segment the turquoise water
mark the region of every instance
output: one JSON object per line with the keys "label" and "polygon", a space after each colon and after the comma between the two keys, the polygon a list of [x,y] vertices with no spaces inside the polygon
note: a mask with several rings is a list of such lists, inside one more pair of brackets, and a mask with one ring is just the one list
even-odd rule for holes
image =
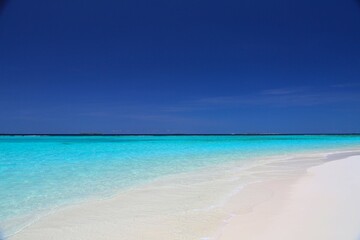
{"label": "turquoise water", "polygon": [[360,136],[293,136],[0,136],[0,224],[7,235],[10,231],[6,223],[20,217],[27,216],[59,206],[95,196],[105,197],[124,189],[144,183],[165,175],[188,172],[204,167],[231,162],[250,161],[254,158],[269,155],[290,154],[291,152],[360,147]]}

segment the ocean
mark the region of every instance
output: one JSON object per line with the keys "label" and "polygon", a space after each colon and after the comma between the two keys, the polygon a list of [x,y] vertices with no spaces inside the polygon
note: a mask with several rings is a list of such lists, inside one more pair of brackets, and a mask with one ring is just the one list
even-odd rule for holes
{"label": "ocean", "polygon": [[168,136],[0,136],[0,232],[4,237],[15,233],[40,217],[64,206],[81,203],[89,199],[110,198],[122,192],[160,180],[164,178],[183,174],[194,173],[208,169],[223,169],[222,166],[228,166],[245,167],[256,162],[263,163],[267,159],[283,159],[298,154],[320,152],[332,152],[355,149],[360,147],[360,135],[265,135],[243,136],[238,135],[174,136]]}

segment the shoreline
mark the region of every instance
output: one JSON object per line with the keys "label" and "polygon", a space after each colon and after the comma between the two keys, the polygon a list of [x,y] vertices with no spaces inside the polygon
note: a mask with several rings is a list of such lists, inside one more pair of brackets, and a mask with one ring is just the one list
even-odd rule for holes
{"label": "shoreline", "polygon": [[[8,239],[49,239],[63,238],[70,239],[77,239],[86,236],[89,232],[93,233],[94,227],[103,234],[100,239],[112,239],[120,237],[124,237],[122,232],[112,230],[115,224],[129,224],[129,221],[113,221],[117,214],[123,214],[126,209],[119,207],[119,203],[124,203],[125,196],[120,195],[113,198],[84,203],[60,209],[54,213],[45,216],[18,233],[9,237]],[[270,185],[275,186],[277,190],[276,200],[278,204],[284,201],[288,195],[292,185],[304,175],[303,173],[298,173],[293,176],[287,176],[283,179],[269,180],[262,182],[245,184],[240,192],[236,192],[220,210],[215,208],[215,214],[202,218],[196,215],[194,221],[204,221],[207,223],[194,227],[205,228],[198,232],[207,233],[202,239],[223,239],[224,236],[217,231],[221,225],[221,229],[228,228],[237,216],[234,212],[247,215],[252,209],[262,205],[263,202],[271,201],[273,193],[266,190]],[[146,228],[145,234],[141,236],[134,235],[132,239],[139,239],[144,236],[148,239],[158,239],[163,233],[163,229],[155,229],[150,227],[153,219],[142,226]],[[334,160],[341,159],[349,155],[356,155],[360,152],[345,150],[342,153],[341,150],[324,155],[320,153],[317,157],[323,156],[322,162],[326,162]],[[186,225],[182,231],[187,231],[193,224],[175,218],[185,218],[185,216],[177,216],[169,219],[156,219],[160,225],[165,223],[165,227],[170,228],[175,224],[182,224]],[[141,214],[131,222],[141,221]],[[132,209],[132,214],[141,212],[142,211]],[[242,201],[242,205],[238,206],[238,201]],[[160,194],[170,194],[168,193],[159,191]],[[199,239],[201,238],[192,238],[189,234],[189,239]],[[95,219],[101,215],[103,219]],[[181,179],[177,184],[183,184]],[[130,210],[128,217],[132,217]],[[229,240],[232,238],[224,238],[224,240]],[[166,183],[163,187],[167,189]],[[301,169],[300,172],[308,169]],[[254,193],[258,191],[262,194]],[[93,221],[89,220],[89,215]],[[225,223],[223,219],[228,219]],[[163,221],[171,220],[167,223]],[[143,211],[150,210],[145,208]],[[172,207],[176,207],[175,203]],[[155,210],[152,214],[156,214]],[[130,203],[125,199],[125,202]],[[153,201],[158,201],[158,198]],[[138,200],[136,198],[131,200]],[[276,208],[274,208],[273,215]],[[77,224],[82,227],[76,226]]]}
{"label": "shoreline", "polygon": [[310,240],[337,240],[344,239],[355,240],[360,238],[360,206],[357,205],[360,200],[360,177],[356,173],[360,171],[360,155],[352,155],[309,168],[305,175],[296,180],[291,184],[288,183],[274,182],[263,183],[258,186],[253,186],[261,190],[263,188],[271,189],[273,193],[272,198],[256,207],[250,212],[246,214],[240,214],[234,217],[221,228],[217,234],[215,240],[235,240],[240,237],[245,240],[259,240],[263,239],[274,240],[284,240],[288,239],[299,240],[307,239]]}

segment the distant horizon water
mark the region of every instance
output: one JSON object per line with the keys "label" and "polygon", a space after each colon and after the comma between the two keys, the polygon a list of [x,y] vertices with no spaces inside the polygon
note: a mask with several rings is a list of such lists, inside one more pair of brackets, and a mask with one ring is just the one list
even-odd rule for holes
{"label": "distant horizon water", "polygon": [[270,136],[277,135],[281,136],[283,135],[287,136],[292,135],[304,135],[302,136],[311,135],[315,135],[313,136],[322,135],[360,135],[360,132],[334,132],[312,133],[313,132],[305,133],[248,133],[89,133],[83,132],[85,133],[0,133],[0,136]]}

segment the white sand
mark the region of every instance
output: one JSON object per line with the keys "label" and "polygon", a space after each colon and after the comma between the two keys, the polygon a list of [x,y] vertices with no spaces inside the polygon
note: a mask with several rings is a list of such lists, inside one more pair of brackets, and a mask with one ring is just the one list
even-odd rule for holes
{"label": "white sand", "polygon": [[[259,240],[261,239],[272,240],[353,240],[360,239],[360,156],[353,156],[345,159],[329,162],[309,169],[307,175],[303,177],[294,185],[290,189],[283,184],[276,184],[268,185],[268,188],[274,190],[274,197],[270,200],[261,205],[257,206],[251,213],[236,216],[221,230],[219,240]],[[290,194],[286,194],[286,189],[290,190]],[[284,203],[279,206],[279,199]]]}
{"label": "white sand", "polygon": [[[299,179],[297,174],[283,178],[273,178],[271,174],[267,181],[253,184],[236,194],[224,205],[211,210],[187,211],[197,205],[201,206],[209,199],[214,199],[209,194],[222,195],[221,190],[230,183],[235,185],[239,183],[230,181],[234,176],[230,175],[224,178],[214,174],[211,182],[206,181],[195,185],[186,183],[192,180],[185,177],[174,182],[162,184],[120,195],[113,199],[91,202],[67,208],[43,218],[10,239],[51,240],[59,239],[74,240],[88,239],[155,240],[186,240],[199,239],[215,232],[215,240],[257,240],[262,239],[273,240],[348,240],[357,239],[360,235],[360,155],[330,162],[309,169],[307,175]],[[295,170],[301,165],[306,166],[308,159],[300,163],[296,161],[287,162],[278,170],[287,170],[292,169],[295,162]],[[278,163],[273,163],[257,169],[257,174],[262,176],[269,172],[273,172]],[[233,217],[221,225],[219,221],[228,215],[232,213]]]}

